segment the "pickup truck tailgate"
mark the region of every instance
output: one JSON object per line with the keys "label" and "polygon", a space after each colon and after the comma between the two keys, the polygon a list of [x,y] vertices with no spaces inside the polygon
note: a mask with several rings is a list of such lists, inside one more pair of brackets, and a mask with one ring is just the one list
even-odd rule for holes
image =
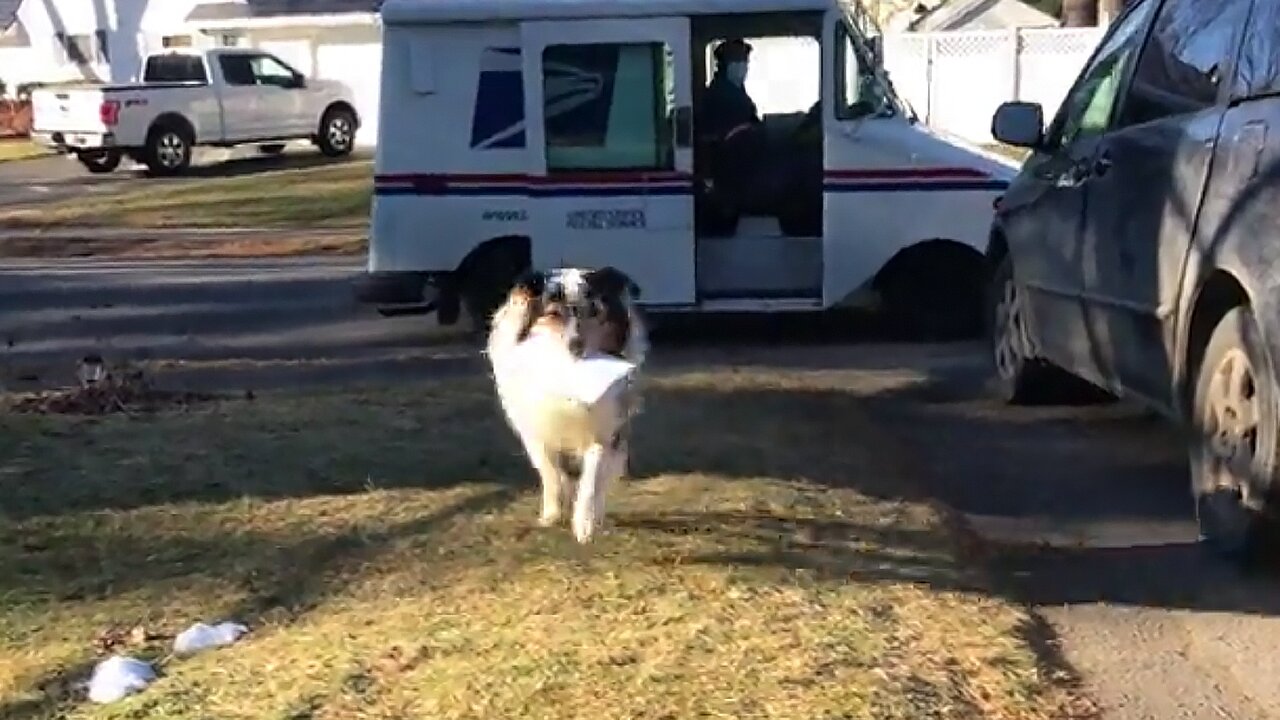
{"label": "pickup truck tailgate", "polygon": [[101,110],[104,94],[101,90],[89,88],[39,89],[32,96],[33,120],[33,130],[44,133],[63,132],[79,132],[100,133],[108,131],[101,118]]}

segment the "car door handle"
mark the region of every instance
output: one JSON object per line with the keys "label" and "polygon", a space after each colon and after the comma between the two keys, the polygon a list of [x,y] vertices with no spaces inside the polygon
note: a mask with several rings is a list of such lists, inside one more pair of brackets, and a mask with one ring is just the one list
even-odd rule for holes
{"label": "car door handle", "polygon": [[1103,152],[1094,159],[1092,167],[1092,174],[1097,177],[1105,176],[1109,172],[1112,167],[1113,163],[1112,159],[1109,153]]}

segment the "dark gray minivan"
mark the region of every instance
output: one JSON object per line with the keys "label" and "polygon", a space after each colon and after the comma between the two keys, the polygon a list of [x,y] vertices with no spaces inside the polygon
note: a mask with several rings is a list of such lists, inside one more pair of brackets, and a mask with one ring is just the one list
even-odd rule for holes
{"label": "dark gray minivan", "polygon": [[1257,550],[1280,509],[1280,226],[1280,0],[1137,0],[1113,23],[1047,128],[1038,105],[1016,102],[1000,106],[991,128],[998,141],[1032,150],[1017,179],[998,202],[988,252],[993,277],[986,311],[997,382],[1007,402],[1030,402],[1060,396],[1062,388],[1081,378],[1118,396],[1137,398],[1187,429],[1194,507],[1203,541],[1222,553],[1240,560]]}

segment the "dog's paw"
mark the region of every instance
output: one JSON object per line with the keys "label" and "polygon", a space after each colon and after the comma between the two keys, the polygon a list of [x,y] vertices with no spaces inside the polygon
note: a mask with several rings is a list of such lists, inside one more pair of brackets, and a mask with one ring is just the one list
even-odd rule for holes
{"label": "dog's paw", "polygon": [[583,514],[576,514],[573,520],[573,529],[574,535],[578,542],[584,544],[590,543],[595,536],[598,524],[594,516]]}
{"label": "dog's paw", "polygon": [[545,512],[540,515],[538,522],[539,526],[546,528],[554,527],[560,523],[563,517],[562,513],[558,512],[549,513]]}

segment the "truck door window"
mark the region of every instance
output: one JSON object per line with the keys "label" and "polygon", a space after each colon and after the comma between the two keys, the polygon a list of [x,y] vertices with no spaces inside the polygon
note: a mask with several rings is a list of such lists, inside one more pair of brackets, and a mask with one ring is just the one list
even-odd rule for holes
{"label": "truck door window", "polygon": [[888,99],[874,71],[874,59],[866,55],[854,42],[846,26],[839,22],[836,26],[836,86],[838,101],[835,110],[836,117],[841,120],[850,120],[881,113],[888,107]]}
{"label": "truck door window", "polygon": [[1280,27],[1280,3],[1261,0],[1256,2],[1249,23],[1250,31],[1246,33],[1242,48],[1234,90],[1234,94],[1239,97],[1250,97],[1280,94],[1280,36],[1266,30]]}
{"label": "truck door window", "polygon": [[1126,126],[1141,124],[1180,114],[1193,113],[1216,104],[1221,82],[1234,56],[1249,9],[1249,0],[1167,0],[1162,7],[1140,59],[1122,109],[1119,125]]}
{"label": "truck door window", "polygon": [[225,84],[233,86],[251,86],[256,84],[252,65],[249,56],[243,55],[221,55],[218,60]]}
{"label": "truck door window", "polygon": [[296,73],[282,62],[269,55],[258,55],[251,58],[252,71],[257,84],[286,88],[292,87],[295,81]]}
{"label": "truck door window", "polygon": [[543,52],[543,99],[547,167],[549,171],[612,169],[672,169],[674,160],[671,126],[668,121],[674,105],[672,59],[671,51],[662,43],[550,45]]}
{"label": "truck door window", "polygon": [[1136,57],[1141,46],[1144,28],[1157,2],[1146,0],[1120,19],[1110,32],[1067,96],[1049,132],[1049,146],[1054,147],[1065,147],[1079,139],[1104,133],[1109,129],[1121,81]]}

